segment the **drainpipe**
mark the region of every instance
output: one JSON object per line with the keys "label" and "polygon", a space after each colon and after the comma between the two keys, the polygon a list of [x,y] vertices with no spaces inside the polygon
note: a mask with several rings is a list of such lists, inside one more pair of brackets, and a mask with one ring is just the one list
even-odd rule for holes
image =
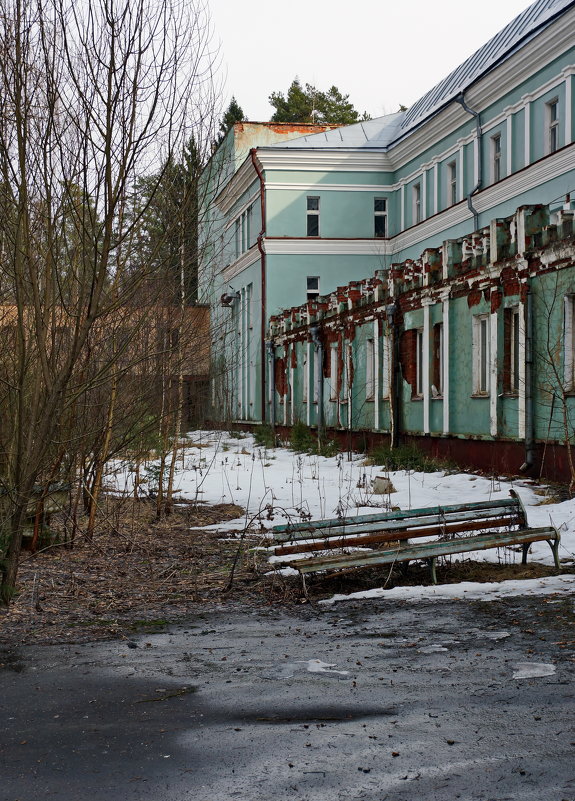
{"label": "drainpipe", "polygon": [[250,151],[251,160],[260,182],[261,231],[258,235],[257,240],[258,249],[260,253],[261,275],[260,280],[261,302],[261,328],[260,332],[261,374],[261,411],[262,423],[266,422],[266,391],[265,370],[266,348],[266,328],[267,324],[266,315],[266,257],[263,242],[266,232],[265,184],[263,174],[257,161],[256,148],[251,148]]}
{"label": "drainpipe", "polygon": [[[275,418],[275,344],[272,340],[268,340],[266,344],[269,366],[269,376],[270,398],[270,424],[273,430],[275,428],[276,421]],[[263,374],[265,377],[265,366]]]}
{"label": "drainpipe", "polygon": [[392,338],[390,352],[391,363],[390,368],[390,382],[389,393],[390,415],[390,445],[392,449],[397,447],[399,443],[399,414],[401,381],[398,380],[399,353],[399,335],[395,312],[397,307],[394,302],[386,306],[386,310],[387,324],[392,333]]}
{"label": "drainpipe", "polygon": [[533,329],[532,296],[527,286],[525,324],[526,328],[525,343],[525,454],[525,461],[520,468],[520,472],[525,472],[534,465],[534,430],[533,397],[532,378],[533,380],[533,352],[532,343]]}
{"label": "drainpipe", "polygon": [[318,355],[317,363],[319,368],[318,373],[314,378],[318,385],[318,413],[317,415],[318,439],[321,445],[321,435],[323,430],[324,424],[323,379],[323,344],[320,337],[320,327],[316,325],[310,327],[311,340]]}
{"label": "drainpipe", "polygon": [[[466,112],[475,117],[476,122],[477,162],[478,179],[476,184],[467,196],[467,204],[470,211],[473,215],[474,221],[474,229],[476,232],[479,228],[479,214],[472,204],[472,196],[481,188],[482,184],[483,159],[482,152],[482,134],[480,117],[480,113],[473,110],[466,103],[464,97],[464,93],[460,93],[455,99],[462,107]],[[463,181],[463,176],[460,177]]]}

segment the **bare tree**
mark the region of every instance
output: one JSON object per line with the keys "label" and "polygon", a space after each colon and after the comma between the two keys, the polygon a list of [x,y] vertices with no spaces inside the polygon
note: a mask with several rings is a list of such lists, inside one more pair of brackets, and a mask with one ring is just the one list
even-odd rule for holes
{"label": "bare tree", "polygon": [[201,0],[91,0],[90,4],[61,0],[0,0],[0,296],[4,347],[0,357],[0,548],[3,553],[1,599],[7,604],[15,589],[24,522],[31,506],[76,458],[81,442],[86,443],[85,413],[104,387],[108,394],[99,431],[95,420],[90,434],[99,434],[103,452],[94,471],[99,487],[102,461],[110,453],[122,359],[132,346],[116,337],[121,316],[128,320],[132,338],[146,323],[135,311],[142,286],[151,285],[155,266],[142,257],[138,246],[139,214],[126,214],[137,176],[151,173],[158,187],[163,176],[157,165],[169,163],[171,155],[180,153],[191,129],[198,147],[213,138],[214,94],[209,18]]}

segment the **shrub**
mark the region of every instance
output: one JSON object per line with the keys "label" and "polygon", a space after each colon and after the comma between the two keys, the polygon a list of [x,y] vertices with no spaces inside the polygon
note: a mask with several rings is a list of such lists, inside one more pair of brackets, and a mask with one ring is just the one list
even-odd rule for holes
{"label": "shrub", "polygon": [[386,446],[375,447],[369,455],[374,459],[375,464],[383,466],[388,470],[392,471],[403,470],[412,470],[422,472],[433,472],[443,469],[443,465],[439,461],[435,460],[424,453],[413,444],[405,444],[393,449]]}
{"label": "shrub", "polygon": [[256,445],[263,446],[267,448],[276,448],[276,436],[272,426],[265,424],[253,430],[253,434]]}
{"label": "shrub", "polygon": [[290,447],[295,451],[308,453],[317,452],[318,443],[316,439],[313,435],[308,427],[302,422],[296,422],[291,429],[290,442]]}

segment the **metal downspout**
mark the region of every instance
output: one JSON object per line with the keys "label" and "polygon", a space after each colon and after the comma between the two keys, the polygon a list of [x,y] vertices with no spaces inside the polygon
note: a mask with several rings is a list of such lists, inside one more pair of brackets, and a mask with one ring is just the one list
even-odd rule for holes
{"label": "metal downspout", "polygon": [[[275,345],[272,339],[266,342],[267,348],[267,352],[269,359],[269,380],[270,390],[269,394],[270,402],[270,424],[272,428],[275,428],[276,423],[275,414]],[[263,374],[265,378],[265,367]]]}
{"label": "metal downspout", "polygon": [[[480,113],[473,110],[466,103],[464,97],[464,93],[460,93],[455,99],[462,107],[466,112],[475,117],[476,122],[477,146],[477,162],[478,178],[477,182],[471,191],[467,196],[467,204],[470,211],[473,215],[474,221],[474,231],[479,230],[479,214],[472,204],[472,197],[482,186],[483,159],[482,148],[482,134],[480,117]],[[463,174],[460,179],[463,180]]]}
{"label": "metal downspout", "polygon": [[321,441],[324,424],[323,381],[323,344],[320,337],[320,327],[316,325],[310,328],[310,333],[312,342],[318,355],[318,375],[314,377],[318,384],[318,414],[317,418],[318,434],[318,440]]}
{"label": "metal downspout", "polygon": [[520,472],[524,472],[528,470],[533,466],[534,460],[534,427],[533,390],[532,386],[533,374],[533,349],[532,345],[533,327],[532,300],[532,295],[527,285],[525,324],[526,328],[525,339],[525,461],[520,468]]}
{"label": "metal downspout", "polygon": [[257,240],[258,249],[260,253],[261,275],[260,281],[261,303],[260,349],[261,367],[261,413],[262,423],[266,422],[266,378],[265,374],[266,352],[266,330],[267,326],[266,311],[266,256],[263,244],[266,228],[265,187],[264,178],[256,157],[256,148],[251,148],[250,151],[251,160],[260,182],[261,231],[258,235]]}

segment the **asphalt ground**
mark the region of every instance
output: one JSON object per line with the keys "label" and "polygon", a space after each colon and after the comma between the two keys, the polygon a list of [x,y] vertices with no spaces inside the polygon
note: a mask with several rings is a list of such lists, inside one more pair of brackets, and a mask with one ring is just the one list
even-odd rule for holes
{"label": "asphalt ground", "polygon": [[36,646],[0,651],[0,800],[5,801],[119,801],[126,798],[159,801],[305,801],[452,801],[575,801],[574,660],[574,596],[544,598],[523,597],[490,602],[443,601],[408,603],[383,600],[311,607],[269,608],[258,611],[221,607],[198,611],[186,625],[128,640],[60,646]]}

